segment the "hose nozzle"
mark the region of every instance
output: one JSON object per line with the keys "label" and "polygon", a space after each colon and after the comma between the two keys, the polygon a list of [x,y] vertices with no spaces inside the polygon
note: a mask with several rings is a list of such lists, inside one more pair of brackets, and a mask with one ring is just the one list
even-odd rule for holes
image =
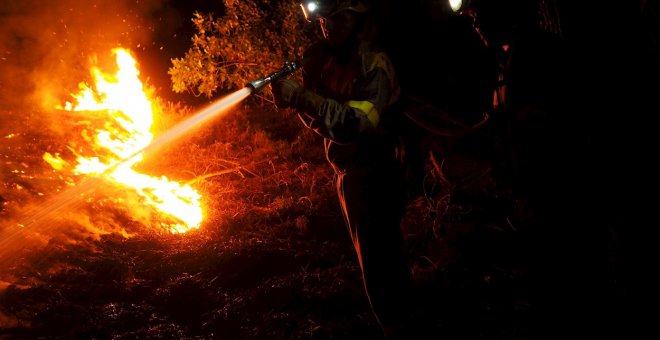
{"label": "hose nozzle", "polygon": [[254,80],[249,83],[245,86],[251,88],[253,94],[260,92],[262,89],[273,81],[280,78],[285,77],[293,73],[298,67],[296,63],[291,61],[287,61],[282,68],[270,74],[265,77]]}

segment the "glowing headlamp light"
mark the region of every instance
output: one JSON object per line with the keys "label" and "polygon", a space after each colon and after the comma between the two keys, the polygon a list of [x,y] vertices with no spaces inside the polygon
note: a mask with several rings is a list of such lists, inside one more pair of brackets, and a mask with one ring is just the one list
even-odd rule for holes
{"label": "glowing headlamp light", "polygon": [[305,19],[309,22],[311,22],[316,15],[320,8],[318,1],[312,1],[314,0],[310,1],[304,1],[299,4],[303,12]]}
{"label": "glowing headlamp light", "polygon": [[454,13],[458,13],[462,11],[467,9],[470,3],[470,0],[447,0],[447,3],[450,10]]}
{"label": "glowing headlamp light", "polygon": [[453,12],[457,12],[461,9],[463,2],[462,0],[448,0],[449,4],[450,7]]}

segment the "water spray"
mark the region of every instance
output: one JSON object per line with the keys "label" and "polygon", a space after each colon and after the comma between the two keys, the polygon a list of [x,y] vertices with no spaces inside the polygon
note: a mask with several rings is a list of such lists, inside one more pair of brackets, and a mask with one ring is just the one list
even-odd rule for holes
{"label": "water spray", "polygon": [[64,191],[29,212],[19,220],[18,229],[10,228],[0,231],[0,251],[12,238],[10,234],[43,224],[49,220],[51,216],[55,215],[64,208],[73,206],[81,203],[81,197],[95,189],[100,183],[103,177],[142,153],[153,152],[208,122],[225,114],[233,107],[250,95],[251,89],[243,88],[216,101],[170,129],[162,135],[155,139],[148,145],[130,156],[106,169],[100,174],[94,177],[88,177],[79,182],[75,186]]}

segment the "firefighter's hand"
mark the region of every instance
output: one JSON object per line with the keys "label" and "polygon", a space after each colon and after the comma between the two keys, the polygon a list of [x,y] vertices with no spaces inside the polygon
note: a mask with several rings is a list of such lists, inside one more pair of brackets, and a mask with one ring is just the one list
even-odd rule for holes
{"label": "firefighter's hand", "polygon": [[296,80],[286,79],[278,79],[272,83],[272,89],[275,101],[278,108],[282,109],[291,107],[295,107],[296,103],[296,99],[299,95],[304,89]]}

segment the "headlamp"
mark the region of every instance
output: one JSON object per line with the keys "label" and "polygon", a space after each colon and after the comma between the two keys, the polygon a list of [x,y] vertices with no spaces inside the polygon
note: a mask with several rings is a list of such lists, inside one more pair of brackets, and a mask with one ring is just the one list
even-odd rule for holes
{"label": "headlamp", "polygon": [[458,12],[461,8],[462,4],[462,0],[448,0],[449,4],[450,7],[453,12]]}
{"label": "headlamp", "polygon": [[306,0],[298,2],[303,12],[305,19],[310,22],[320,17],[328,15],[330,11],[336,7],[337,3],[335,0]]}
{"label": "headlamp", "polygon": [[299,4],[303,12],[305,19],[309,22],[313,21],[312,20],[313,16],[318,9],[318,3],[315,1],[309,1],[305,2],[300,2]]}
{"label": "headlamp", "polygon": [[370,6],[365,1],[345,0],[301,0],[299,4],[303,12],[305,19],[310,22],[320,18],[327,18],[336,14],[344,10],[349,10],[353,12],[362,13],[370,11]]}
{"label": "headlamp", "polygon": [[454,13],[458,13],[464,10],[469,6],[470,2],[470,0],[447,0],[447,3],[450,10]]}
{"label": "headlamp", "polygon": [[298,2],[303,12],[306,21],[315,23],[317,28],[320,29],[322,36],[327,39],[328,37],[328,20],[332,17],[343,11],[350,11],[356,13],[365,13],[370,10],[370,6],[363,1],[347,0],[303,0]]}

